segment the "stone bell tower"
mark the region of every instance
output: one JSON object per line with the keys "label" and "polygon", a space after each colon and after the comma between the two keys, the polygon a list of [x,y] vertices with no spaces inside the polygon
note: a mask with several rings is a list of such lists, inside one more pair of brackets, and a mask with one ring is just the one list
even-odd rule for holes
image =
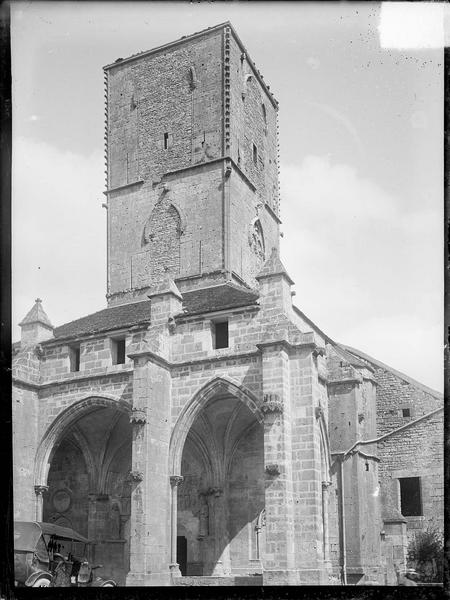
{"label": "stone bell tower", "polygon": [[167,272],[175,281],[181,292],[215,284],[226,280],[252,287],[256,285],[255,276],[272,249],[279,245],[277,125],[277,103],[256,67],[246,54],[244,47],[228,22],[105,66],[107,187],[108,233],[108,303],[113,306],[144,298]]}

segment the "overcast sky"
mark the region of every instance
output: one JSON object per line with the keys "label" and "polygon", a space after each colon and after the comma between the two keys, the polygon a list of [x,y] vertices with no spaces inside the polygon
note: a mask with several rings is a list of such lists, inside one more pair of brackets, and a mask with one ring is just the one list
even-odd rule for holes
{"label": "overcast sky", "polygon": [[[18,323],[39,295],[54,326],[106,307],[106,216],[104,208],[104,98],[102,66],[230,19],[280,104],[282,259],[296,284],[295,304],[334,340],[356,347],[434,388],[442,390],[443,288],[443,48],[394,48],[396,36],[390,34],[389,6],[376,3],[277,3],[12,2],[13,108],[13,325]],[[408,25],[414,5],[428,3],[409,3],[394,24]],[[13,339],[20,339],[19,327],[14,327]],[[428,30],[422,14],[421,31]]]}

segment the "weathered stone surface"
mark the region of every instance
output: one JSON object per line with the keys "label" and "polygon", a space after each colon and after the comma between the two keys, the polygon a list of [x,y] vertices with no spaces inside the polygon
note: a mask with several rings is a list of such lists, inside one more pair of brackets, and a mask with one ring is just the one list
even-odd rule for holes
{"label": "weathered stone surface", "polygon": [[[122,585],[318,585],[339,583],[345,561],[348,582],[392,583],[395,566],[405,562],[405,523],[382,515],[382,505],[398,505],[398,477],[421,476],[424,515],[406,518],[409,530],[423,528],[431,515],[442,524],[442,413],[437,413],[377,443],[373,440],[406,424],[402,409],[409,408],[411,422],[441,405],[439,397],[329,340],[292,302],[292,283],[279,258],[277,104],[228,23],[106,67],[109,249],[108,308],[53,330],[39,302],[21,324],[31,329],[14,349],[13,376],[14,462],[14,515],[21,520],[46,519],[72,525],[92,539],[93,559]],[[226,320],[227,338],[220,348],[214,331]],[[125,343],[125,356],[118,365],[117,339]],[[73,352],[79,352],[79,365],[74,369]]]}

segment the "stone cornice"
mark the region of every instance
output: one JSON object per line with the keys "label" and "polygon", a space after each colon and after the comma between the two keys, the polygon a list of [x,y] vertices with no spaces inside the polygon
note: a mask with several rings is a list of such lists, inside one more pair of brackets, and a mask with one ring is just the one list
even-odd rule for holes
{"label": "stone cornice", "polygon": [[201,311],[184,314],[185,313],[179,313],[173,316],[177,321],[184,322],[190,320],[203,320],[203,315],[208,315],[208,318],[214,318],[212,317],[228,314],[236,314],[244,312],[253,311],[260,311],[260,304],[250,304],[246,303],[238,306],[234,306],[228,309],[226,308],[219,310],[210,311],[210,312]]}
{"label": "stone cornice", "polygon": [[355,377],[345,377],[347,378],[337,379],[328,379],[328,385],[332,385],[347,384],[351,383],[354,384],[361,384],[363,380],[362,376],[361,378]]}
{"label": "stone cornice", "polygon": [[[128,327],[109,328],[105,330],[89,334],[76,335],[54,338],[41,342],[44,349],[48,347],[51,348],[60,345],[67,345],[74,342],[74,340],[79,341],[85,341],[99,338],[99,340],[112,335],[117,336],[123,333],[134,332],[140,330],[144,331],[150,323],[150,319],[133,324]],[[115,307],[120,305],[114,305]]]}
{"label": "stone cornice", "polygon": [[316,343],[314,334],[312,332],[308,332],[303,334],[302,333],[303,341],[292,343],[285,339],[282,339],[264,342],[257,343],[256,346],[262,351],[266,348],[277,346],[282,346],[285,350],[289,351],[293,351],[299,349],[305,349],[309,348],[313,351],[317,352],[322,353],[322,347]]}
{"label": "stone cornice", "polygon": [[141,185],[145,182],[141,179],[133,182],[129,183],[109,189],[104,191],[103,194],[107,196],[112,193],[136,186]]}
{"label": "stone cornice", "polygon": [[112,371],[101,373],[84,374],[78,377],[73,377],[57,380],[53,380],[36,383],[31,383],[16,377],[12,377],[12,382],[15,384],[30,388],[36,390],[44,389],[55,386],[75,384],[81,381],[96,379],[105,379],[110,377],[114,377],[126,374],[132,374],[135,365],[129,364],[126,368],[116,371]]}
{"label": "stone cornice", "polygon": [[32,390],[36,391],[41,388],[41,384],[39,383],[30,382],[17,377],[12,376],[12,384]]}
{"label": "stone cornice", "polygon": [[364,381],[370,381],[376,386],[380,385],[372,376],[368,375],[364,375],[358,372],[357,376],[352,377],[348,377],[340,379],[334,379],[330,378],[326,381],[328,385],[335,385],[353,383],[360,384]]}
{"label": "stone cornice", "polygon": [[[373,460],[377,462],[381,462],[381,460],[378,456],[378,455],[366,453],[360,450],[356,450],[351,454],[357,454],[361,456],[363,458]],[[342,456],[346,454],[346,451],[332,451],[330,452],[331,456]]]}
{"label": "stone cornice", "polygon": [[233,166],[234,170],[238,173],[254,193],[257,190],[256,186],[242,170],[234,161],[231,156],[227,155],[223,155],[223,156],[210,160],[203,162],[188,165],[184,167],[177,169],[165,172],[161,177],[161,181],[172,176],[173,175],[177,175],[181,173],[199,169],[210,165],[214,165],[218,164],[222,162],[229,163]]}
{"label": "stone cornice", "polygon": [[217,356],[212,356],[210,355],[205,357],[184,361],[171,361],[158,355],[154,352],[150,350],[143,350],[129,355],[132,359],[141,358],[147,358],[149,362],[152,362],[168,370],[175,369],[180,367],[197,365],[204,363],[219,362],[229,360],[238,360],[243,358],[260,356],[260,351],[253,351],[240,353],[224,354]]}

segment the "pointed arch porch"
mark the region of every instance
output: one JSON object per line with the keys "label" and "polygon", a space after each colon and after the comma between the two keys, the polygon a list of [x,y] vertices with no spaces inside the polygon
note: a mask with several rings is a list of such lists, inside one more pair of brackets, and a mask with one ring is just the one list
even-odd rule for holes
{"label": "pointed arch porch", "polygon": [[216,376],[210,380],[200,388],[182,410],[172,431],[169,450],[169,471],[171,475],[179,475],[181,471],[181,461],[185,441],[191,427],[196,419],[208,402],[214,398],[222,396],[232,396],[242,401],[254,415],[257,421],[263,426],[264,420],[264,416],[258,405],[256,397],[247,389],[242,385],[227,376]]}

